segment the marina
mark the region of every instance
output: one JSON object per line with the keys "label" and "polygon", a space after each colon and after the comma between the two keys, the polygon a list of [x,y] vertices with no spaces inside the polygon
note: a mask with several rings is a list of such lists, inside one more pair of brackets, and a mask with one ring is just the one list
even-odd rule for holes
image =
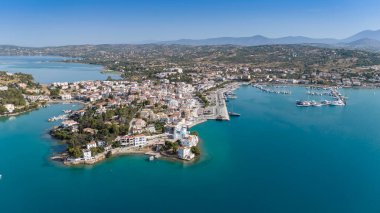
{"label": "marina", "polygon": [[287,95],[291,95],[293,93],[289,90],[285,90],[286,86],[272,86],[256,84],[253,84],[252,86],[262,91],[263,92],[277,94]]}
{"label": "marina", "polygon": [[[310,87],[307,93],[305,93],[309,96],[330,96],[335,100],[324,100],[320,101],[310,100],[312,101],[306,100],[297,100],[296,102],[296,106],[301,107],[312,107],[331,106],[345,106],[347,97],[343,96],[338,90],[339,89],[334,87],[326,88],[312,88]],[[310,89],[325,90],[330,90],[327,92],[319,92],[311,91]]]}

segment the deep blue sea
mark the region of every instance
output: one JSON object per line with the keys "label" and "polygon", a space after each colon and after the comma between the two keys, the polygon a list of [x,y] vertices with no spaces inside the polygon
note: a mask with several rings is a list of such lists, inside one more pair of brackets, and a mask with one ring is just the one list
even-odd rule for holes
{"label": "deep blue sea", "polygon": [[85,64],[73,63],[69,63],[59,62],[68,58],[50,56],[52,57],[42,56],[0,56],[0,71],[19,72],[27,73],[32,74],[36,81],[41,83],[64,82],[69,82],[85,80],[105,80],[109,76],[114,78],[118,78],[120,76],[113,74],[102,74],[101,72],[103,68],[102,66]]}
{"label": "deep blue sea", "polygon": [[56,105],[19,116],[11,120],[4,118],[0,120],[0,173],[3,177],[0,181],[0,213],[26,213],[141,212],[211,212],[318,213],[340,212],[349,213],[380,213],[380,90],[360,89],[346,89],[341,92],[349,97],[347,106],[341,107],[299,108],[294,105],[296,100],[306,98],[306,89],[302,87],[292,87],[293,95],[280,95],[264,93],[252,87],[242,87],[236,91],[238,98],[229,102],[229,109],[241,113],[241,117],[234,118],[229,122],[210,121],[192,128],[200,133],[203,154],[200,160],[193,164],[185,164],[160,160],[149,162],[146,156],[126,156],[114,158],[94,166],[65,167],[48,159],[52,153],[60,150],[60,145],[49,137],[48,130],[58,123],[47,123],[48,118],[62,113],[64,109],[75,109],[81,107],[70,105]]}

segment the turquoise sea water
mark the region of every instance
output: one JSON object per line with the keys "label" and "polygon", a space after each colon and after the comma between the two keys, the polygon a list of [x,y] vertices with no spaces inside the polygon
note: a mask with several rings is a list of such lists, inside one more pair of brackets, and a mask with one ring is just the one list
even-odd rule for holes
{"label": "turquoise sea water", "polygon": [[66,59],[61,57],[49,57],[43,56],[39,57],[15,56],[0,56],[0,71],[21,72],[31,74],[34,76],[35,80],[41,83],[64,82],[66,81],[69,82],[85,80],[105,80],[108,76],[112,76],[114,78],[118,78],[118,75],[112,74],[102,74],[102,66],[85,64],[58,62]]}
{"label": "turquoise sea water", "polygon": [[148,162],[145,156],[127,156],[115,158],[93,166],[70,168],[51,162],[47,159],[53,151],[59,150],[59,145],[48,137],[47,132],[54,124],[46,122],[49,117],[60,114],[63,109],[71,109],[72,105],[55,105],[17,117],[15,120],[0,120],[0,173],[3,177],[0,181],[0,212],[57,212],[199,212],[346,212],[380,212],[380,132],[379,128],[380,106],[380,90],[352,89],[342,90],[349,98],[347,107],[296,108],[295,101],[306,97],[306,89],[299,87],[292,88],[294,94],[289,96],[263,93],[251,87],[242,87],[237,92],[238,99],[228,103],[233,110],[242,114],[240,118],[234,118],[229,122],[209,121],[193,128],[199,132],[202,140],[203,156],[197,163],[190,165],[159,160]]}

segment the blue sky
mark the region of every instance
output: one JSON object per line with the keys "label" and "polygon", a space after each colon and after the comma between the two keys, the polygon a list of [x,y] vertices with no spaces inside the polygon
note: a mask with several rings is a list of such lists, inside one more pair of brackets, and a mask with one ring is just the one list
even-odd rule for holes
{"label": "blue sky", "polygon": [[0,0],[0,44],[8,44],[32,46],[60,45],[73,44],[131,43],[154,40],[171,40],[183,38],[191,38],[195,39],[226,36],[250,36],[258,34],[270,37],[278,37],[292,35],[300,35],[318,38],[327,37],[344,38],[363,30],[370,29],[375,30],[380,29],[380,0],[260,0],[137,0],[133,1],[123,0]]}

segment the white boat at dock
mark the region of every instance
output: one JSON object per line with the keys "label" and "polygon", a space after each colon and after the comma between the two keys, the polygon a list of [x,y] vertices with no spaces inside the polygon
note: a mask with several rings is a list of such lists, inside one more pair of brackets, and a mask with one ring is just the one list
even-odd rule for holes
{"label": "white boat at dock", "polygon": [[331,106],[345,106],[346,105],[343,100],[336,100],[338,101],[333,101],[331,102]]}
{"label": "white boat at dock", "polygon": [[298,107],[307,107],[311,106],[311,102],[309,101],[297,101],[296,104]]}
{"label": "white boat at dock", "polygon": [[55,116],[51,118],[48,119],[49,122],[52,122],[60,120],[64,120],[68,119],[68,115],[66,113],[65,115]]}

